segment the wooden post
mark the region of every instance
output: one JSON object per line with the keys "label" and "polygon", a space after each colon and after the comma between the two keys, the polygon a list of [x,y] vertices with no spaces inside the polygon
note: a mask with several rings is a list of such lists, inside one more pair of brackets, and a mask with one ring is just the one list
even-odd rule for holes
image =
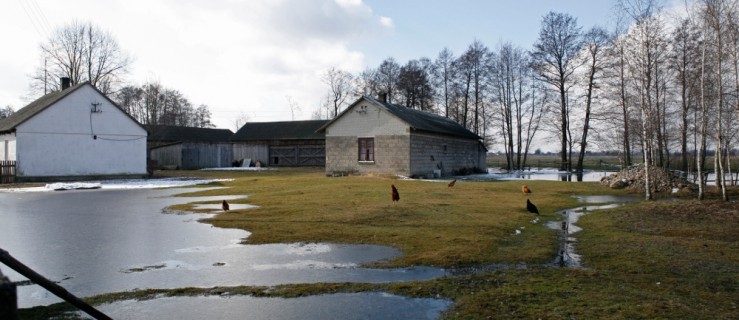
{"label": "wooden post", "polygon": [[0,261],[20,274],[59,297],[85,312],[96,319],[112,319],[74,295],[70,293],[64,288],[42,276],[11,256],[7,251],[0,249]]}
{"label": "wooden post", "polygon": [[18,319],[17,308],[17,296],[16,285],[3,275],[0,269],[0,319],[16,320]]}

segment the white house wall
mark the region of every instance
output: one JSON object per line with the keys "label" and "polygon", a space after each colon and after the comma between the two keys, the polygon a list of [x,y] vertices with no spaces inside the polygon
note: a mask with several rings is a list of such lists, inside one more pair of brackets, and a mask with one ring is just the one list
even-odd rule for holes
{"label": "white house wall", "polygon": [[0,135],[0,161],[16,161],[16,142],[15,136],[12,132],[11,134],[6,134]]}
{"label": "white house wall", "polygon": [[[16,127],[17,155],[17,176],[22,177],[120,175],[146,175],[146,131],[133,120],[90,86],[86,85],[71,93],[20,125]],[[94,103],[99,103],[98,107],[101,112],[91,112]]]}

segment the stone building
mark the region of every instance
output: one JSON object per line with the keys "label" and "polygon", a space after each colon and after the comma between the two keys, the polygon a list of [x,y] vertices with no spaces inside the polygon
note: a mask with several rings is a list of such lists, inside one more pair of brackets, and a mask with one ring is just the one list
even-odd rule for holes
{"label": "stone building", "polygon": [[326,145],[326,175],[333,176],[352,174],[391,174],[415,177],[447,176],[467,173],[486,169],[485,156],[487,151],[482,142],[482,138],[466,129],[452,120],[438,115],[386,102],[383,96],[377,99],[365,96],[356,101],[334,119],[318,130],[325,133]]}

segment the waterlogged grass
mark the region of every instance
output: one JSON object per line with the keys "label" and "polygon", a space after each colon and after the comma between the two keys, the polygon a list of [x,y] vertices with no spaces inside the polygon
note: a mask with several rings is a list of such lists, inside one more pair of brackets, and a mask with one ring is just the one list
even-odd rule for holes
{"label": "waterlogged grass", "polygon": [[[488,263],[544,263],[552,260],[557,247],[556,232],[548,229],[541,223],[531,224],[536,215],[526,212],[527,197],[538,206],[544,220],[557,218],[554,211],[576,205],[576,201],[569,195],[610,192],[603,187],[593,184],[534,181],[527,183],[534,193],[526,196],[521,191],[521,182],[473,182],[459,181],[450,189],[445,182],[405,180],[379,176],[354,176],[328,179],[321,170],[293,170],[247,173],[231,182],[223,182],[229,189],[200,192],[193,195],[242,194],[249,195],[248,199],[232,201],[258,205],[259,209],[235,210],[206,221],[219,227],[245,229],[253,233],[245,242],[252,244],[293,242],[332,242],[388,245],[403,250],[404,256],[382,265],[388,267],[419,265],[429,265],[445,267],[474,265]],[[401,198],[397,204],[391,203],[390,190],[391,183],[398,187]],[[515,236],[516,228],[523,232]]]}
{"label": "waterlogged grass", "polygon": [[[515,268],[423,281],[379,284],[337,283],[286,285],[271,287],[226,287],[136,291],[108,294],[90,298],[92,304],[131,299],[152,299],[167,296],[220,295],[249,295],[259,297],[299,297],[320,294],[379,291],[414,297],[451,299],[455,304],[442,316],[447,319],[566,319],[738,319],[739,281],[739,204],[711,200],[700,202],[692,200],[641,202],[610,210],[594,211],[580,219],[577,247],[586,269],[578,270],[547,267],[540,264],[552,261],[556,250],[556,233],[543,227],[542,222],[531,224],[533,216],[525,211],[525,199],[529,197],[538,206],[544,220],[557,218],[554,211],[578,205],[570,195],[614,193],[595,184],[527,181],[534,193],[527,196],[520,193],[520,182],[459,182],[451,189],[439,182],[399,180],[389,177],[359,177],[325,178],[322,172],[313,170],[284,170],[260,172],[217,174],[236,178],[221,185],[231,188],[199,192],[195,195],[216,195],[247,194],[249,199],[233,201],[260,205],[259,209],[236,211],[221,215],[209,221],[217,226],[246,229],[253,232],[247,243],[311,241],[382,244],[400,248],[406,255],[379,267],[417,265],[460,266],[493,263],[526,263],[526,269]],[[71,309],[67,304],[21,310],[23,319],[47,318]],[[400,204],[390,204],[390,184],[395,184],[401,192]],[[521,235],[512,234],[523,225]],[[737,189],[732,189],[732,197],[739,196]]]}

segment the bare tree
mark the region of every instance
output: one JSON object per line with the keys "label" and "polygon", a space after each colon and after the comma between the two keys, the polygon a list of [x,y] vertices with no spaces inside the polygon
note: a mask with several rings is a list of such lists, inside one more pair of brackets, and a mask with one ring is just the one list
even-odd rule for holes
{"label": "bare tree", "polygon": [[401,97],[401,103],[409,108],[418,109],[426,111],[430,110],[433,104],[433,90],[430,83],[427,65],[429,60],[423,58],[420,60],[411,60],[405,65],[401,69],[398,77],[397,92]]}
{"label": "bare tree", "polygon": [[333,109],[330,117],[332,118],[338,115],[346,100],[353,90],[352,88],[353,76],[349,73],[343,70],[338,69],[332,66],[321,78],[323,82],[329,86],[329,93]]}
{"label": "bare tree", "polygon": [[560,99],[560,115],[561,165],[560,170],[569,170],[571,166],[568,160],[568,153],[569,109],[567,96],[572,83],[572,76],[578,66],[576,56],[582,45],[581,29],[577,24],[576,18],[564,13],[549,12],[542,20],[539,37],[531,54],[533,68],[542,81],[547,83],[558,91]]}
{"label": "bare tree", "polygon": [[694,24],[688,19],[683,19],[678,22],[676,27],[673,32],[671,42],[672,53],[670,59],[670,64],[676,75],[676,81],[679,87],[681,108],[680,109],[680,136],[681,156],[680,167],[683,172],[688,172],[689,168],[688,163],[688,158],[689,154],[688,149],[689,116],[695,100],[694,95],[697,82],[700,56],[699,45],[699,33]]}
{"label": "bare tree", "polygon": [[242,111],[233,119],[234,132],[236,132],[242,128],[245,124],[249,122],[250,118],[249,115]]}
{"label": "bare tree", "polygon": [[577,172],[581,174],[583,171],[583,164],[588,138],[588,134],[590,127],[591,107],[593,99],[593,92],[599,87],[596,82],[598,81],[606,65],[603,56],[603,51],[610,41],[610,37],[605,29],[598,27],[594,27],[584,35],[584,44],[587,62],[586,79],[586,103],[584,113],[583,128],[581,138],[579,155],[576,167]]}
{"label": "bare tree", "polygon": [[294,121],[295,119],[295,114],[296,112],[300,112],[302,108],[298,102],[294,100],[291,96],[287,95],[286,99],[288,103],[288,107],[290,108],[292,120]]}
{"label": "bare tree", "polygon": [[387,102],[394,103],[396,98],[395,98],[400,72],[400,67],[394,58],[390,57],[385,59],[377,69],[374,74],[375,78],[374,81],[377,90],[386,93]]}
{"label": "bare tree", "polygon": [[90,22],[79,22],[75,21],[55,30],[46,43],[41,45],[42,58],[46,63],[32,76],[31,89],[34,93],[58,90],[60,85],[58,79],[62,77],[68,77],[73,84],[88,81],[95,87],[105,94],[113,93],[122,81],[121,77],[127,72],[132,59],[122,51],[114,37]]}
{"label": "bare tree", "polygon": [[13,114],[14,113],[14,109],[9,105],[8,105],[5,107],[0,109],[0,119],[6,118]]}
{"label": "bare tree", "polygon": [[432,71],[433,78],[432,82],[436,88],[435,92],[438,94],[437,103],[439,105],[443,108],[443,115],[448,118],[450,117],[450,107],[453,94],[453,84],[455,77],[454,63],[455,59],[451,50],[445,47],[439,54],[434,63],[433,72]]}

